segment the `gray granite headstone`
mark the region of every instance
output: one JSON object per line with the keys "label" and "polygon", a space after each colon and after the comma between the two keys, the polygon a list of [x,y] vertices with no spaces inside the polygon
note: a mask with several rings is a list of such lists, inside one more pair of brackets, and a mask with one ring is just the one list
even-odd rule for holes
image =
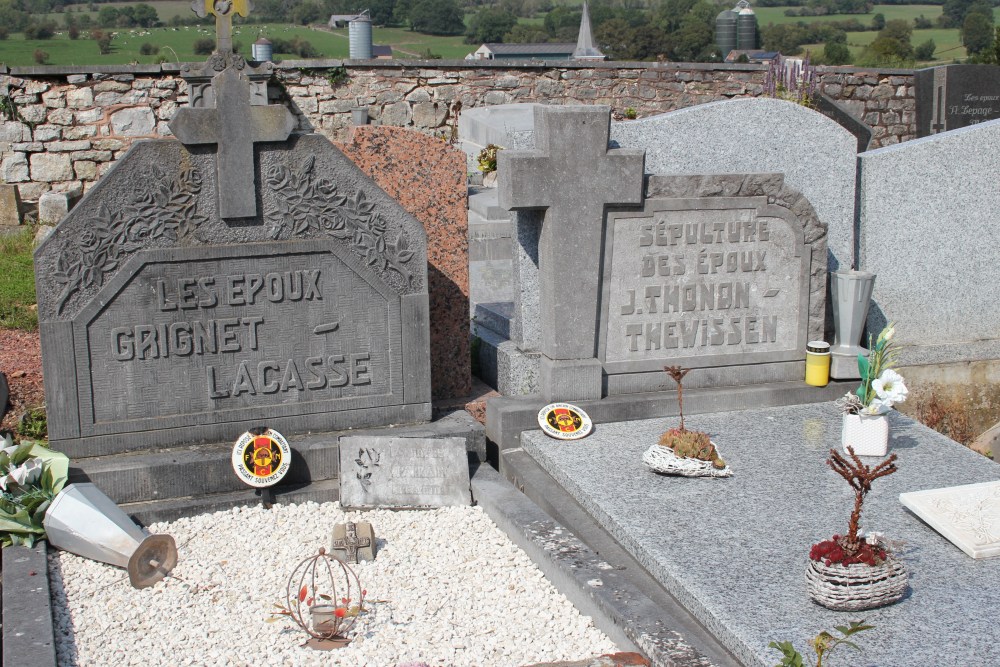
{"label": "gray granite headstone", "polygon": [[501,151],[498,156],[500,206],[509,210],[545,209],[544,218],[534,233],[538,239],[538,280],[541,366],[540,383],[543,396],[549,400],[571,400],[601,397],[601,368],[594,358],[596,312],[600,289],[600,263],[605,206],[642,203],[643,151],[607,149],[611,108],[602,106],[535,106],[535,151]]}
{"label": "gray granite headstone", "polygon": [[344,436],[339,439],[340,459],[340,502],[345,507],[353,508],[376,507],[395,507],[400,508],[458,506],[471,504],[470,479],[465,439],[461,438],[410,438],[359,436]]}
{"label": "gray granite headstone", "polygon": [[664,365],[713,370],[718,385],[801,379],[806,342],[823,336],[826,283],[825,228],[802,195],[784,184],[780,174],[650,177],[642,211],[609,211],[606,233],[598,351],[609,394],[644,392],[664,388]]}
{"label": "gray granite headstone", "polygon": [[1000,204],[997,176],[1000,171],[1000,123],[999,119],[867,152],[860,155],[859,233],[860,269],[877,274],[867,328],[877,333],[888,321],[895,321],[902,364],[927,364],[1000,358],[1000,311],[993,286],[1000,282],[1000,265],[996,260],[996,249],[1000,243],[996,217]]}
{"label": "gray granite headstone", "polygon": [[[231,440],[250,427],[266,425],[285,434],[416,422],[430,419],[430,388],[426,240],[424,227],[321,135],[294,135],[283,141],[254,129],[257,108],[245,105],[249,84],[230,54],[229,65],[215,79],[217,109],[187,109],[194,122],[192,146],[173,139],[138,142],[70,213],[35,253],[36,281],[50,436],[54,446],[72,456],[95,455],[169,445]],[[241,147],[236,181],[229,163],[233,141]],[[279,107],[263,114],[280,126],[286,110]],[[251,204],[231,217],[225,206]]]}
{"label": "gray granite headstone", "polygon": [[841,125],[820,113],[791,102],[767,98],[731,100],[699,105],[644,119],[612,124],[611,137],[614,144],[626,148],[640,148],[646,150],[646,172],[652,174],[770,173],[784,173],[786,185],[797,190],[810,202],[821,222],[829,227],[830,269],[850,268],[854,257],[854,220],[857,138]]}
{"label": "gray granite headstone", "polygon": [[1000,65],[946,65],[917,71],[914,76],[916,108],[917,137],[923,137],[1000,118]]}

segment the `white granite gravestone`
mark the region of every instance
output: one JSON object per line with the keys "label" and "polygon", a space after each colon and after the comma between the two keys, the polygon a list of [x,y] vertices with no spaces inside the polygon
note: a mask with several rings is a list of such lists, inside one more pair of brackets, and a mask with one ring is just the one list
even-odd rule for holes
{"label": "white granite gravestone", "polygon": [[340,502],[345,507],[355,508],[378,507],[406,508],[451,506],[471,504],[469,467],[464,438],[411,438],[376,436],[345,436],[340,438]]}
{"label": "white granite gravestone", "polygon": [[859,233],[859,269],[877,274],[868,321],[868,330],[877,331],[888,321],[895,321],[903,364],[916,364],[1000,358],[1000,313],[992,286],[1000,282],[1000,265],[996,260],[996,249],[1000,244],[1000,229],[996,224],[996,211],[1000,210],[1000,194],[996,176],[1000,171],[1000,120],[995,120],[860,154]]}
{"label": "white granite gravestone", "polygon": [[899,494],[900,502],[967,554],[976,559],[1000,556],[1000,481],[903,493]]}

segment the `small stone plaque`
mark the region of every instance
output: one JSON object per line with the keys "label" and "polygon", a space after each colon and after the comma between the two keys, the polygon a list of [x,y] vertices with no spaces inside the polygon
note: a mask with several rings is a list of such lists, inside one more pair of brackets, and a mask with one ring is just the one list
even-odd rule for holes
{"label": "small stone plaque", "polygon": [[994,481],[899,494],[901,503],[967,554],[976,559],[1000,557],[1000,481]]}
{"label": "small stone plaque", "polygon": [[375,559],[377,548],[375,534],[370,522],[348,522],[335,524],[333,529],[332,550],[332,555],[349,564],[356,564],[362,561],[371,561]]}
{"label": "small stone plaque", "polygon": [[350,436],[340,438],[341,504],[348,508],[383,507],[405,508],[471,505],[469,466],[464,438],[417,438]]}
{"label": "small stone plaque", "polygon": [[281,434],[271,428],[258,433],[246,432],[237,440],[234,446],[231,459],[234,470],[241,481],[253,487],[260,488],[271,486],[280,481],[287,473],[290,468],[292,459],[290,446]]}
{"label": "small stone plaque", "polygon": [[542,430],[551,437],[562,440],[573,440],[585,437],[590,433],[593,427],[592,421],[585,411],[574,405],[567,403],[552,403],[542,408],[537,415],[538,422]]}

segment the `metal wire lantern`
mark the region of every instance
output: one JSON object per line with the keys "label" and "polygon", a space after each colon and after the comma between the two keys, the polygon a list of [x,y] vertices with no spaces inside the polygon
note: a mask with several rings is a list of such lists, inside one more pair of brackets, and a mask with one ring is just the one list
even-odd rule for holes
{"label": "metal wire lantern", "polygon": [[362,589],[356,573],[344,562],[332,555],[327,554],[325,548],[321,547],[317,555],[302,560],[293,570],[288,580],[286,588],[285,614],[294,620],[296,624],[313,638],[319,640],[343,640],[354,626],[363,610],[364,597],[368,591]]}

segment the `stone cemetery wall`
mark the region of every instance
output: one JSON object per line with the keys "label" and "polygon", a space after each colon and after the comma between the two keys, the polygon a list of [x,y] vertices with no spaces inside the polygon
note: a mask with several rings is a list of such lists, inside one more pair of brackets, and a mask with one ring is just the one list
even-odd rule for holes
{"label": "stone cemetery wall", "polygon": [[927,364],[1000,358],[1000,313],[992,286],[1000,281],[996,252],[1000,240],[995,216],[1000,207],[996,176],[1000,171],[1000,119],[869,152],[860,155],[860,269],[877,274],[868,328],[877,331],[887,321],[896,321],[897,338],[903,347],[901,361],[907,364]]}
{"label": "stone cemetery wall", "polygon": [[[608,104],[620,112],[632,106],[641,117],[723,99],[762,95],[766,67],[755,65],[713,65],[670,63],[618,63],[511,66],[500,63],[469,63],[450,61],[413,64],[390,62],[346,66],[346,80],[334,80],[342,61],[294,61],[278,65],[273,94],[283,96],[299,116],[300,129],[313,128],[335,140],[345,141],[354,107],[366,107],[374,123],[410,127],[427,134],[451,137],[461,109],[516,102],[552,102],[560,104]],[[12,68],[0,76],[0,84],[9,94],[15,109],[0,124],[0,179],[16,185],[24,202],[35,202],[49,190],[77,195],[97,181],[136,139],[168,135],[167,121],[188,99],[188,90],[175,64],[79,68],[41,67]],[[821,89],[875,129],[872,148],[894,144],[915,137],[913,75],[909,70],[859,71],[832,67],[821,73]]]}
{"label": "stone cemetery wall", "polygon": [[467,228],[465,155],[438,139],[400,127],[355,127],[347,143],[337,146],[384,190],[423,224],[428,236],[428,285],[430,309],[433,314],[430,325],[431,350],[432,392],[435,399],[462,397],[471,392],[471,375],[468,332],[469,273]]}

